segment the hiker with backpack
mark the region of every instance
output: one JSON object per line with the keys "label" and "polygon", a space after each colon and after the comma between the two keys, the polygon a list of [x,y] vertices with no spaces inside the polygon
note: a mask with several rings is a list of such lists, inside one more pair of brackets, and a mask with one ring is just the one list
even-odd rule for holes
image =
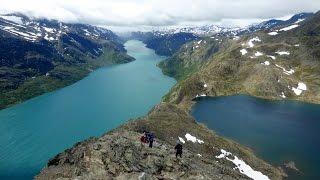
{"label": "hiker with backpack", "polygon": [[152,148],[153,146],[154,139],[155,137],[154,133],[146,131],[143,131],[143,134],[140,138],[141,144],[144,144],[149,143],[149,147]]}
{"label": "hiker with backpack", "polygon": [[183,148],[181,143],[178,139],[177,142],[177,143],[175,147],[176,153],[176,159],[179,155],[181,159],[182,157],[182,150]]}
{"label": "hiker with backpack", "polygon": [[146,133],[149,144],[149,147],[152,148],[153,146],[154,139],[155,137],[153,133],[152,132],[148,132]]}

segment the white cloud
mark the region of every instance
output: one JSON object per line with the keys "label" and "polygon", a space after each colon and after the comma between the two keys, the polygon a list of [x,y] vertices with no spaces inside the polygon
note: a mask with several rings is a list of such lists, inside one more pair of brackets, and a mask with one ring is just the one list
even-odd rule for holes
{"label": "white cloud", "polygon": [[286,17],[287,15],[302,12],[314,12],[320,8],[320,1],[316,0],[248,0],[154,0],[62,0],[33,0],[29,1],[23,0],[1,0],[0,13],[5,13],[20,12],[33,17],[44,17],[69,22],[75,22],[88,23],[97,25],[120,26],[161,26],[185,24],[192,24],[198,22],[212,22],[224,25],[229,24],[242,26],[265,19],[276,17]]}

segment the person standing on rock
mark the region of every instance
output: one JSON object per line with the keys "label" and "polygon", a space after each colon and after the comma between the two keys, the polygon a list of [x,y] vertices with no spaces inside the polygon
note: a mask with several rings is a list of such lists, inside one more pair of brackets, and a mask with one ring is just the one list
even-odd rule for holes
{"label": "person standing on rock", "polygon": [[149,143],[149,147],[152,148],[153,146],[153,142],[155,137],[153,133],[152,132],[148,132],[147,135],[147,136]]}
{"label": "person standing on rock", "polygon": [[178,139],[177,141],[177,145],[175,146],[176,154],[176,159],[179,155],[181,159],[182,157],[182,150],[183,148],[181,143]]}

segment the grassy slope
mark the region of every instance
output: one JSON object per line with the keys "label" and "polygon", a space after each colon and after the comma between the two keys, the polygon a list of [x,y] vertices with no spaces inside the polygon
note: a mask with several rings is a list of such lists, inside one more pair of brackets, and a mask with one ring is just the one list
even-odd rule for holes
{"label": "grassy slope", "polygon": [[[162,70],[165,75],[171,76],[178,80],[182,80],[195,72],[203,66],[215,53],[224,48],[223,44],[210,38],[206,38],[198,44],[199,41],[195,41],[188,43],[181,47],[181,49],[171,57],[166,60],[159,63],[159,66]],[[199,46],[196,49],[195,46]]]}
{"label": "grassy slope", "polygon": [[[164,101],[178,103],[185,102],[190,108],[191,100],[198,94],[206,94],[210,96],[217,96],[237,94],[246,94],[263,98],[281,100],[280,96],[283,92],[287,98],[286,99],[298,100],[315,103],[320,103],[320,56],[318,44],[319,40],[319,13],[315,17],[301,24],[299,28],[287,32],[283,32],[276,36],[271,36],[264,32],[260,32],[244,37],[239,40],[229,40],[226,48],[213,55],[210,59],[195,72],[190,75],[183,78],[179,77],[179,83],[164,97]],[[300,81],[307,85],[307,89],[299,97],[292,91],[292,87],[296,87]],[[246,45],[242,46],[243,43],[247,43],[249,39],[258,36],[263,42],[254,42],[255,46],[251,49]],[[295,73],[291,75],[284,74],[282,69],[276,67],[276,64],[286,68],[286,70],[294,69]],[[279,55],[275,53],[277,51],[289,51],[291,55]],[[262,52],[264,55],[259,57],[251,58],[257,51]],[[245,55],[241,55],[240,51],[243,47],[249,52]],[[267,60],[271,63],[269,66],[261,65]],[[265,55],[272,55],[276,57],[275,61]],[[188,69],[182,66],[183,69],[175,71],[182,72]],[[299,47],[293,46],[299,43]],[[208,87],[204,88],[205,83]],[[183,54],[185,52],[178,52]],[[205,51],[200,52],[205,53]]]}

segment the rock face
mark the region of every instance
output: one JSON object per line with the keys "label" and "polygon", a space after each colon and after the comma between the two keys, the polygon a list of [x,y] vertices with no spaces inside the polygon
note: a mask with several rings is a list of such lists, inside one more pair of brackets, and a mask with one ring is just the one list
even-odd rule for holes
{"label": "rock face", "polygon": [[[254,156],[250,150],[234,142],[222,138],[216,135],[203,126],[197,124],[187,112],[175,105],[163,103],[157,106],[144,118],[130,121],[126,124],[106,134],[99,138],[92,138],[77,144],[73,148],[69,149],[50,160],[47,167],[43,169],[36,179],[251,179],[238,170],[234,169],[235,165],[226,159],[221,159],[217,158],[222,148],[232,152],[243,160],[255,170],[260,171],[271,179],[280,179],[284,176],[281,171],[267,164]],[[140,138],[142,130],[148,130],[154,133],[156,137],[154,145],[154,149],[140,143]],[[182,138],[185,142],[183,145],[183,157],[176,159],[175,155],[174,146],[178,137]],[[202,141],[197,141],[193,142],[188,134]]]}

